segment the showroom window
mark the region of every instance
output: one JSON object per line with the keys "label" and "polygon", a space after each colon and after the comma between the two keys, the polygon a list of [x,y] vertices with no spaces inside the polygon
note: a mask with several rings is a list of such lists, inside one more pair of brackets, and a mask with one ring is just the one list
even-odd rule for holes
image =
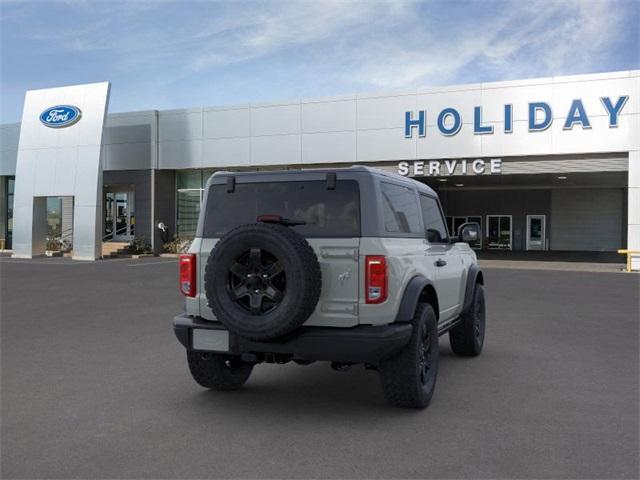
{"label": "showroom window", "polygon": [[6,177],[6,196],[6,231],[5,248],[12,248],[13,219],[14,190],[15,184],[15,177]]}
{"label": "showroom window", "polygon": [[204,170],[187,170],[177,171],[176,179],[177,187],[177,236],[191,238],[195,236],[198,218],[202,202],[204,188],[208,179],[215,171],[208,168]]}

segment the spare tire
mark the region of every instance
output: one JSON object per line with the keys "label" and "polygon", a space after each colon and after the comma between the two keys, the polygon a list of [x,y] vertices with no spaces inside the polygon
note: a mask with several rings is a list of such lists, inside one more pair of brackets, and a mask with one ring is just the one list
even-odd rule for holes
{"label": "spare tire", "polygon": [[276,224],[250,224],[235,228],[223,236],[213,249],[207,261],[204,279],[206,296],[209,306],[217,318],[231,331],[243,337],[254,340],[268,340],[288,334],[302,325],[314,311],[321,292],[321,272],[318,260],[312,248],[304,238],[287,227]]}

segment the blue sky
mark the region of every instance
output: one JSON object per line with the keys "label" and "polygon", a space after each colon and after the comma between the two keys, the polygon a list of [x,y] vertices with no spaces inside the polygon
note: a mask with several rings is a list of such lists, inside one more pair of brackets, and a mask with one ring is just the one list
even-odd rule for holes
{"label": "blue sky", "polygon": [[577,0],[547,1],[398,1],[386,2],[307,1],[225,2],[203,1],[111,1],[85,0],[49,1],[1,0],[1,123],[20,120],[25,90],[106,80],[112,81],[110,112],[270,101],[453,84],[632,69],[640,69],[640,0],[602,1]]}

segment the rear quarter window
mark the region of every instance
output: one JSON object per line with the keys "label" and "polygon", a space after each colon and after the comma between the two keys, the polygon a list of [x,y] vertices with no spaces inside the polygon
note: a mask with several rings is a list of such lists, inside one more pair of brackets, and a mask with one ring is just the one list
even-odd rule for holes
{"label": "rear quarter window", "polygon": [[385,182],[381,182],[381,187],[384,225],[386,232],[393,233],[421,233],[420,213],[415,192],[411,189],[407,187]]}
{"label": "rear quarter window", "polygon": [[335,189],[328,190],[326,181],[300,181],[245,183],[236,183],[234,192],[227,192],[227,185],[212,185],[208,192],[203,231],[204,236],[210,238],[219,238],[230,230],[238,226],[257,222],[257,217],[263,215],[277,215],[291,220],[304,221],[306,225],[298,225],[289,227],[307,238],[318,237],[360,237],[360,199],[358,182],[354,180],[337,180]]}

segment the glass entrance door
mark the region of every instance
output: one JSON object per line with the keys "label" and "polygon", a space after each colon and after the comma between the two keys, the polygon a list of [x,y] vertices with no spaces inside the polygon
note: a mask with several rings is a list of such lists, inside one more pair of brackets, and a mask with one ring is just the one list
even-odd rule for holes
{"label": "glass entrance door", "polygon": [[104,241],[112,240],[117,241],[129,241],[133,239],[135,232],[135,217],[133,213],[133,191],[106,191],[104,203]]}
{"label": "glass entrance door", "polygon": [[512,217],[509,215],[489,215],[487,218],[487,249],[506,250],[512,250]]}
{"label": "glass entrance door", "polygon": [[546,215],[527,215],[527,226],[526,249],[529,250],[546,250],[546,236],[545,232],[546,226]]}

